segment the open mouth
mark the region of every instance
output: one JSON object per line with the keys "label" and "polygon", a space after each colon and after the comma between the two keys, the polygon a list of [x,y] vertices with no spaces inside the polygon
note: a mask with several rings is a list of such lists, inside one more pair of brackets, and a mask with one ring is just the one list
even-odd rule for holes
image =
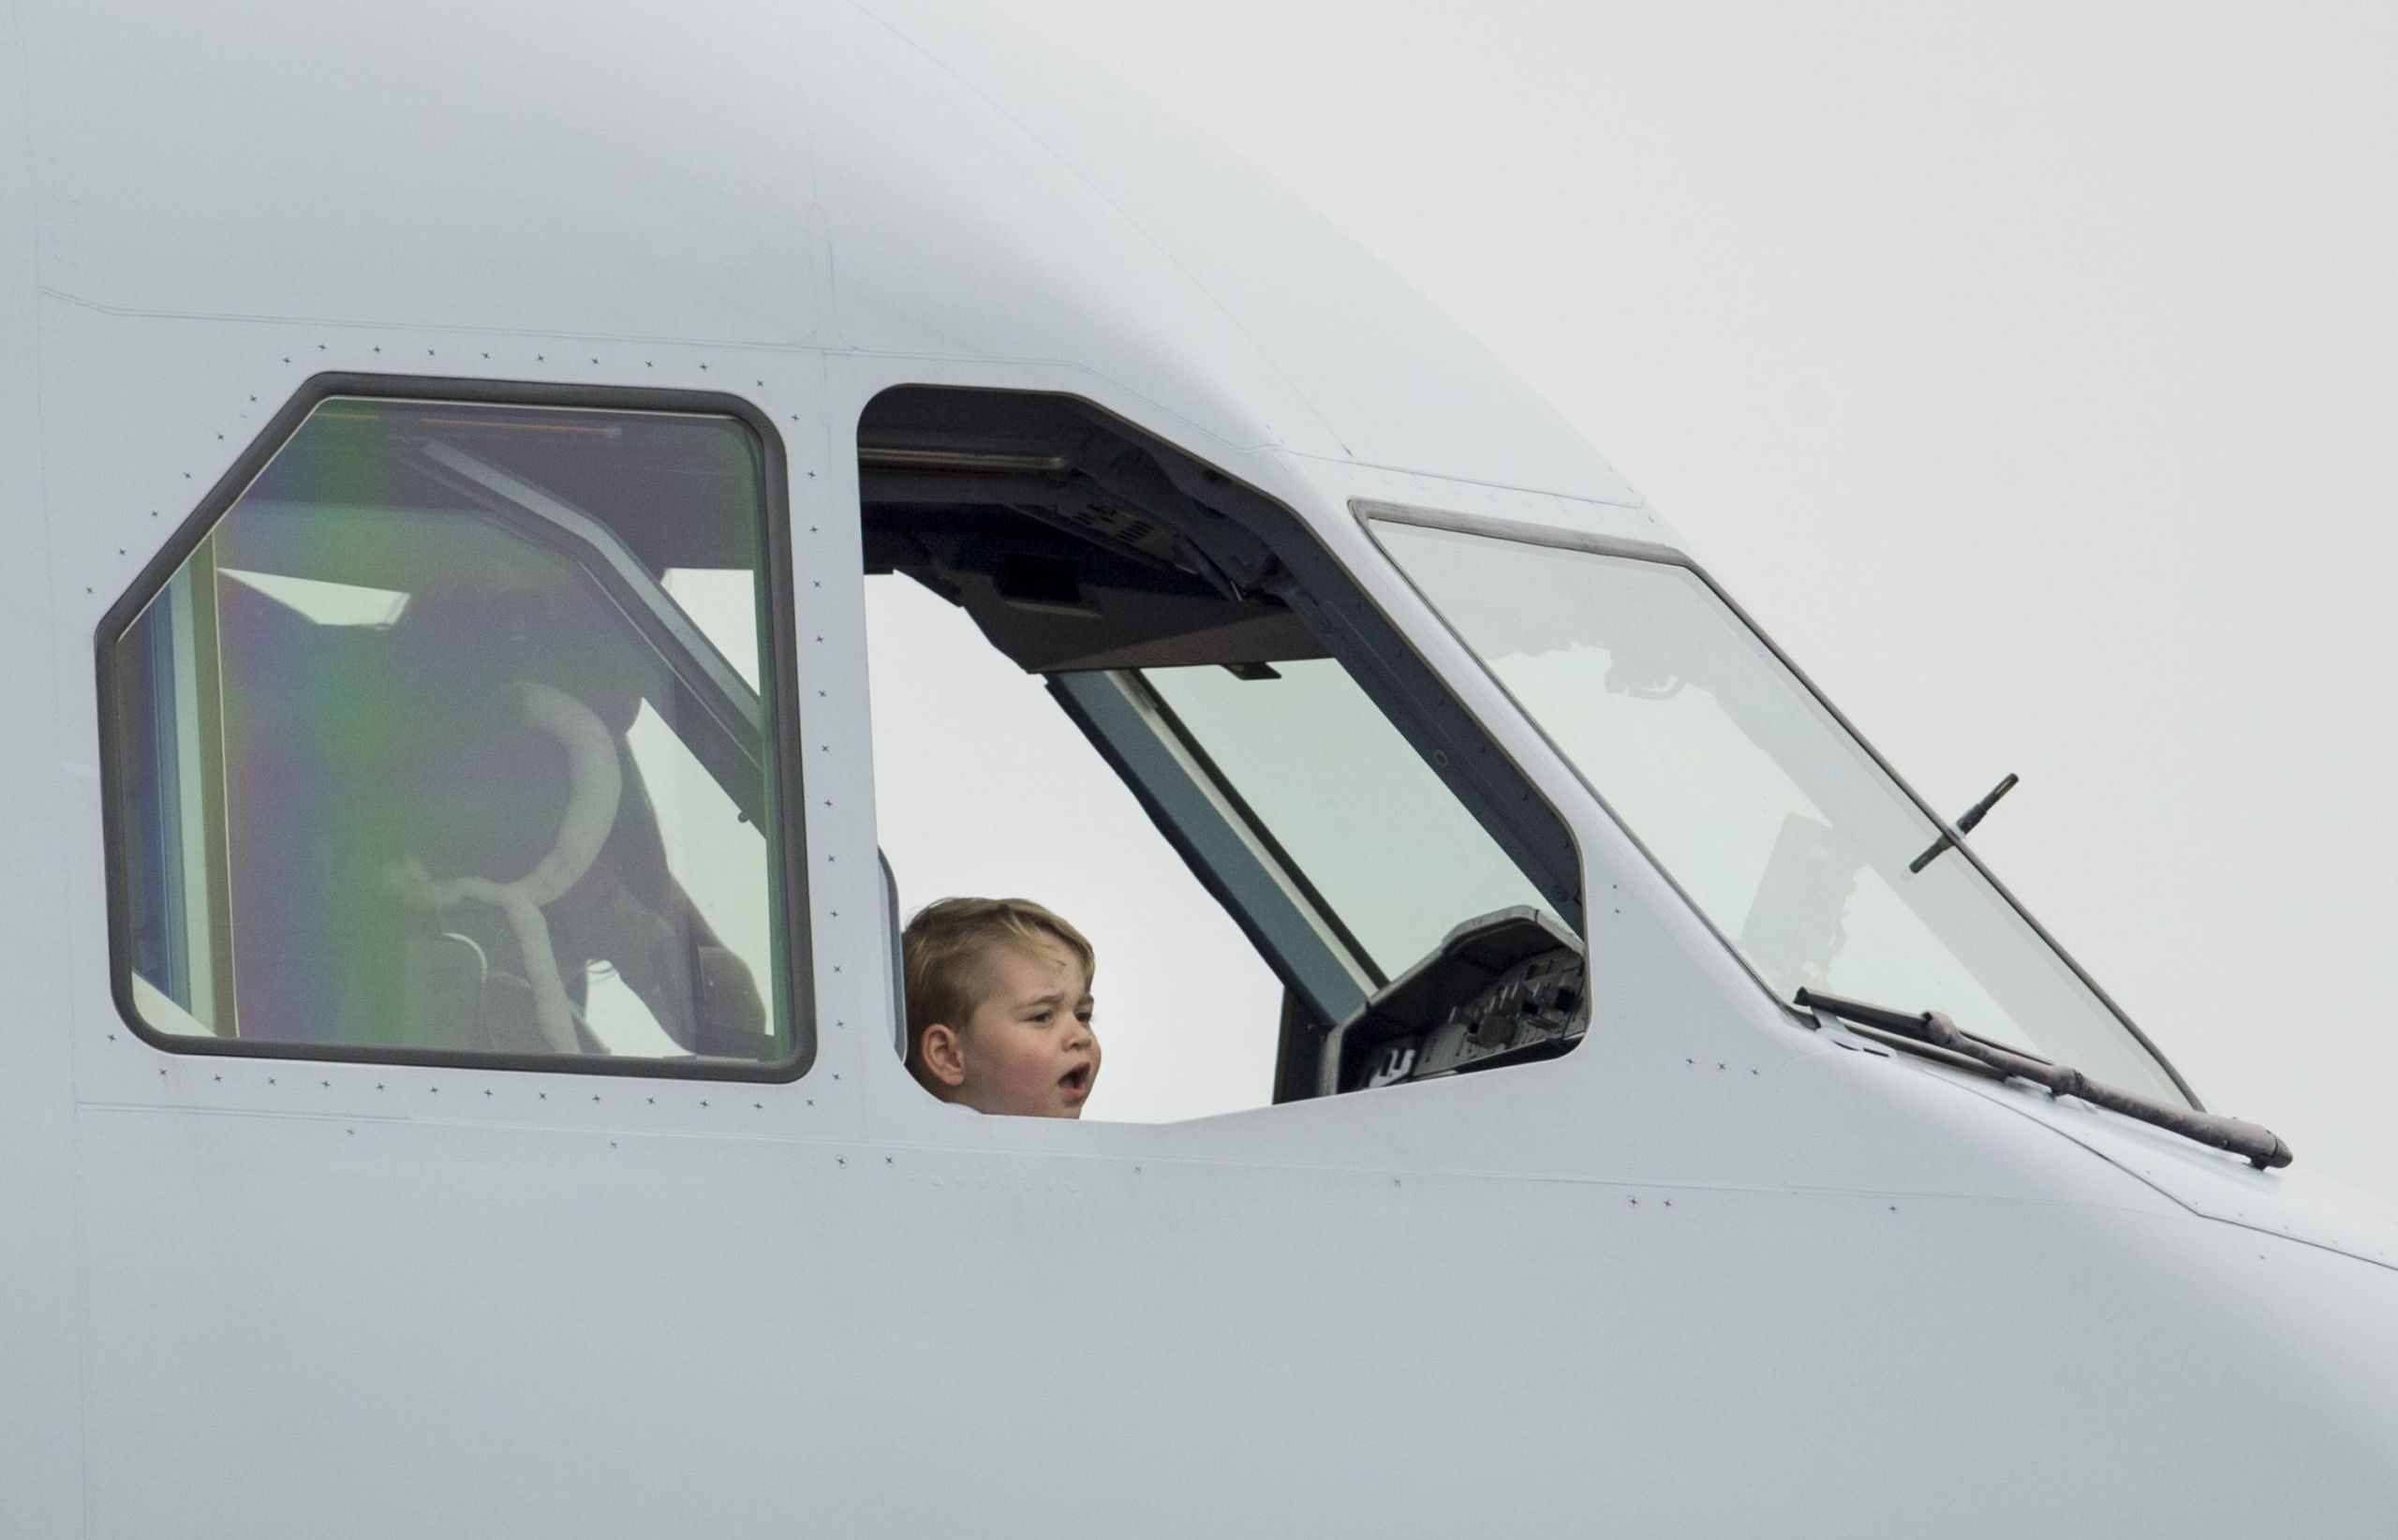
{"label": "open mouth", "polygon": [[1078,1099],[1088,1094],[1091,1081],[1092,1066],[1088,1063],[1078,1065],[1062,1075],[1058,1082],[1059,1088],[1071,1098]]}

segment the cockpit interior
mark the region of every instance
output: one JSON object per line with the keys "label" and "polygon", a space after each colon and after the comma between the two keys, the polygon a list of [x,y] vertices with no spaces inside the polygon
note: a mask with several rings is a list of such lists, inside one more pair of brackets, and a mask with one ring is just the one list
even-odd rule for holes
{"label": "cockpit interior", "polygon": [[[172,545],[106,654],[123,973],[134,1018],[169,1039],[527,1065],[768,1072],[807,1059],[807,965],[790,939],[803,866],[790,827],[802,697],[786,670],[799,629],[775,448],[756,423],[732,413],[641,403],[390,398],[361,392],[314,402],[246,481]],[[1577,864],[1564,829],[1301,522],[1276,501],[1086,403],[1050,395],[910,387],[878,396],[857,429],[863,579],[901,585],[970,620],[975,645],[1046,692],[1041,725],[1130,793],[1168,855],[1156,879],[1197,883],[1280,991],[1254,1102],[1287,1102],[1556,1055],[1576,1042],[1585,1017]],[[946,874],[887,858],[888,925],[942,893]],[[877,738],[877,755],[940,758]]]}

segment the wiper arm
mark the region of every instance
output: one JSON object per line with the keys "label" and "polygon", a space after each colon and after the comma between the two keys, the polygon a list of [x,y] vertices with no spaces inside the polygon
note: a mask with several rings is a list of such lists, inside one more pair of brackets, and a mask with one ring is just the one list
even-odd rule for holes
{"label": "wiper arm", "polygon": [[2006,1076],[2036,1083],[2058,1096],[2072,1095],[2093,1104],[2162,1127],[2204,1145],[2242,1156],[2259,1170],[2287,1166],[2294,1158],[2286,1145],[2268,1129],[2243,1120],[2159,1102],[2090,1079],[2074,1069],[2009,1050],[1960,1029],[1941,1013],[1928,1011],[1915,1015],[1800,989],[1794,999],[1800,1007],[1859,1023],[1973,1059]]}
{"label": "wiper arm", "polygon": [[1972,831],[2002,797],[2018,783],[2019,776],[2009,772],[1995,788],[1957,821],[1953,833],[1944,830],[1936,840],[1908,865],[1910,873],[1919,873],[1941,853],[1955,845],[1958,837]]}

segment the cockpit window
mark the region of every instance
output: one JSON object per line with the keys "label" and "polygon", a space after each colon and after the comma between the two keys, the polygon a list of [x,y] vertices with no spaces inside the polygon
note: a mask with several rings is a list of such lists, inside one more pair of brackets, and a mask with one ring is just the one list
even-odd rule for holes
{"label": "cockpit window", "polygon": [[719,1073],[790,1072],[801,1056],[779,942],[785,865],[772,838],[778,803],[767,552],[770,480],[764,443],[746,421],[712,414],[338,397],[319,402],[109,643],[111,758],[126,993],[138,1024],[173,1044],[600,1067],[664,1063]]}
{"label": "cockpit window", "polygon": [[1206,666],[1138,670],[1138,676],[1297,872],[1317,890],[1321,911],[1340,926],[1377,987],[1434,950],[1460,918],[1521,906],[1546,908],[1543,896],[1333,659],[1302,659],[1240,670]]}
{"label": "cockpit window", "polygon": [[1580,1042],[1586,1022],[1579,856],[1562,822],[1459,709],[1293,511],[1089,403],[1007,392],[903,386],[876,398],[859,423],[861,513],[872,642],[878,832],[896,887],[893,920],[944,896],[1032,897],[1080,927],[1098,951],[1096,1027],[1109,1064],[1083,1116],[1147,1120],[1308,1100],[1553,1059]]}
{"label": "cockpit window", "polygon": [[1373,533],[1439,612],[1765,984],[1785,1002],[1799,989],[1944,1013],[1968,1032],[2070,1064],[2097,1079],[2178,1103],[2187,1097],[2146,1044],[1962,850],[1917,864],[1945,832],[1702,576],[1676,559],[1532,543],[1378,518]]}

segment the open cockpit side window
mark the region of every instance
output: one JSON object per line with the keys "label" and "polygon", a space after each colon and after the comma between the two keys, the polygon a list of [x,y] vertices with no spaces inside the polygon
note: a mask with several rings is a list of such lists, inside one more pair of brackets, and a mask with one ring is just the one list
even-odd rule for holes
{"label": "open cockpit side window", "polygon": [[1109,1055],[1092,1114],[1146,1119],[1296,1100],[1558,1054],[1576,1042],[1583,1022],[1578,862],[1566,831],[1291,511],[1094,407],[1058,397],[908,387],[878,397],[859,428],[881,833],[908,912],[944,896],[1024,896],[1058,909],[1098,946],[1098,1029]]}
{"label": "open cockpit side window", "polygon": [[122,1003],[138,1026],[170,1046],[429,1060],[745,1074],[795,1074],[805,1055],[781,939],[795,867],[775,837],[784,798],[772,571],[778,477],[770,439],[736,410],[535,405],[517,399],[392,399],[363,392],[318,399],[224,507],[199,522],[161,581],[122,604],[102,633]]}

